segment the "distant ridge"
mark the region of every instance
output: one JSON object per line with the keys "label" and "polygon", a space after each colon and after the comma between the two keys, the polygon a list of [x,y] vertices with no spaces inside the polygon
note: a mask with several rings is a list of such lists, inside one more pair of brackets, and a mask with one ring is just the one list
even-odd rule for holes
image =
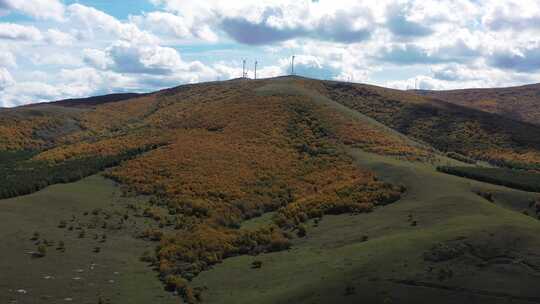
{"label": "distant ridge", "polygon": [[515,87],[493,88],[462,89],[458,90],[433,91],[429,90],[414,90],[410,91],[417,94],[434,98],[455,104],[487,112],[501,115],[512,119],[534,124],[540,125],[540,84],[530,84]]}
{"label": "distant ridge", "polygon": [[24,107],[31,107],[43,105],[54,105],[66,107],[80,107],[95,106],[107,103],[123,101],[126,100],[147,95],[148,94],[128,93],[119,93],[115,94],[109,94],[105,95],[82,98],[77,98],[67,99],[56,101],[46,102],[27,105]]}

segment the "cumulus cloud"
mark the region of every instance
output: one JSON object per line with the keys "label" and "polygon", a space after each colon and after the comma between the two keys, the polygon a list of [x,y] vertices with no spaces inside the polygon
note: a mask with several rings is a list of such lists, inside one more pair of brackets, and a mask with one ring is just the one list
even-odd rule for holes
{"label": "cumulus cloud", "polygon": [[40,19],[50,19],[59,21],[63,20],[64,10],[64,6],[61,1],[57,0],[0,0],[0,9],[7,13],[12,10],[21,12],[21,13]]}
{"label": "cumulus cloud", "polygon": [[426,49],[414,44],[397,44],[388,46],[382,48],[379,55],[376,56],[380,61],[401,64],[415,64],[436,63],[444,61],[443,59],[435,56]]}
{"label": "cumulus cloud", "polygon": [[489,63],[494,66],[504,69],[509,69],[524,72],[531,72],[540,70],[540,42],[536,42],[523,48],[500,50],[496,50],[492,55],[488,57]]}
{"label": "cumulus cloud", "polygon": [[400,36],[409,37],[426,36],[432,34],[434,30],[429,27],[425,26],[419,22],[412,21],[410,16],[408,14],[408,9],[406,5],[393,4],[388,7],[387,18],[387,25],[391,32],[396,35]]}
{"label": "cumulus cloud", "polygon": [[171,48],[154,45],[139,45],[126,42],[119,42],[107,48],[104,52],[97,50],[84,50],[86,62],[90,63],[97,67],[104,69],[111,69],[117,72],[124,73],[159,74],[171,74],[174,70],[185,68],[185,64],[176,50]]}
{"label": "cumulus cloud", "polygon": [[50,44],[53,44],[61,46],[66,46],[70,45],[74,43],[75,39],[71,34],[63,32],[57,29],[48,29],[45,35],[46,42]]}
{"label": "cumulus cloud", "polygon": [[0,51],[0,67],[16,67],[17,65],[15,56],[10,52],[6,51]]}
{"label": "cumulus cloud", "polygon": [[482,19],[483,23],[488,29],[496,31],[523,30],[534,30],[538,31],[540,28],[540,4],[536,1],[499,1],[494,3],[487,8],[487,12]]}
{"label": "cumulus cloud", "polygon": [[0,90],[2,90],[7,87],[12,85],[14,82],[14,81],[11,75],[7,69],[3,68],[0,67]]}
{"label": "cumulus cloud", "polygon": [[217,35],[210,27],[210,25],[203,22],[197,23],[168,12],[161,12],[157,11],[145,14],[141,16],[132,16],[131,20],[140,27],[147,29],[151,32],[179,39],[199,39],[205,41],[215,42],[219,39]]}
{"label": "cumulus cloud", "polygon": [[[356,1],[346,1],[343,6],[330,5],[316,1],[291,1],[277,0],[264,2],[246,1],[238,1],[233,4],[221,1],[212,0],[203,2],[166,0],[153,0],[154,3],[162,5],[177,16],[174,20],[177,29],[184,33],[188,32],[187,27],[193,27],[194,21],[196,25],[205,24],[205,32],[222,30],[231,38],[240,43],[255,45],[273,43],[296,38],[307,38],[341,42],[353,42],[362,41],[370,37],[372,31],[373,19],[370,6],[362,6]],[[168,16],[169,24],[174,19]],[[351,9],[343,9],[347,6]]]}
{"label": "cumulus cloud", "polygon": [[116,38],[134,43],[154,44],[159,42],[159,38],[146,31],[141,30],[134,23],[124,23],[120,21],[112,16],[94,8],[78,4],[71,4],[67,9],[69,16],[69,20],[75,25],[82,25],[86,35],[91,37],[96,35],[96,32],[102,32],[112,35]]}
{"label": "cumulus cloud", "polygon": [[29,57],[30,60],[34,65],[43,67],[51,65],[64,67],[67,66],[79,66],[82,64],[82,60],[75,54],[64,50],[57,50],[53,53],[41,52],[33,54]]}
{"label": "cumulus cloud", "polygon": [[0,39],[19,40],[36,41],[42,39],[42,35],[40,30],[33,26],[26,26],[13,23],[0,23]]}
{"label": "cumulus cloud", "polygon": [[335,12],[314,20],[307,19],[304,23],[301,14],[305,14],[306,18],[310,14],[309,9],[299,10],[297,16],[289,16],[291,12],[286,12],[287,7],[268,7],[261,11],[259,16],[248,18],[245,16],[226,17],[221,21],[220,26],[228,35],[240,43],[251,44],[265,44],[288,40],[294,38],[308,38],[340,42],[346,43],[362,41],[369,38],[373,29],[371,26],[371,16],[366,11],[354,11],[352,13],[341,10]]}
{"label": "cumulus cloud", "polygon": [[96,49],[84,49],[83,52],[83,59],[85,63],[91,66],[95,67],[99,69],[107,69],[108,67],[113,65],[114,63],[113,59],[104,51]]}

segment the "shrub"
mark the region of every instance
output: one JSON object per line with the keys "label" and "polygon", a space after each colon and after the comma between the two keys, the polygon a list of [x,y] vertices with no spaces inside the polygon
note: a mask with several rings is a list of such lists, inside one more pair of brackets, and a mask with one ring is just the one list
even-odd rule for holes
{"label": "shrub", "polygon": [[493,194],[491,192],[483,191],[476,191],[475,193],[485,199],[490,202],[494,202]]}
{"label": "shrub", "polygon": [[33,256],[36,257],[40,258],[45,257],[47,253],[47,249],[46,245],[42,244],[37,247],[37,251],[33,253]]}
{"label": "shrub", "polygon": [[175,275],[167,275],[164,280],[167,290],[171,291],[175,291],[179,293],[180,294],[184,294],[188,283],[187,280],[184,279],[179,276]]}
{"label": "shrub", "polygon": [[251,265],[251,268],[256,269],[258,269],[262,267],[263,263],[262,261],[258,260],[254,261],[253,261]]}
{"label": "shrub", "polygon": [[280,251],[289,249],[291,245],[290,241],[286,238],[283,234],[275,232],[276,233],[272,233],[271,237],[270,246],[270,251]]}
{"label": "shrub", "polygon": [[300,237],[305,237],[307,234],[307,230],[305,226],[306,225],[301,224],[297,226],[297,236]]}

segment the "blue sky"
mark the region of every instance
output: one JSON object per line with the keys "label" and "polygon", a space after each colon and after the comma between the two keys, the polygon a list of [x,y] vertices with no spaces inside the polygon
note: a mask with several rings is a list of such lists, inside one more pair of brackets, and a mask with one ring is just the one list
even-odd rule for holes
{"label": "blue sky", "polygon": [[155,8],[154,4],[147,0],[80,0],[68,0],[63,2],[67,5],[78,3],[87,6],[92,7],[105,12],[115,17],[120,20],[127,20],[130,15],[138,15],[145,12],[153,11]]}
{"label": "blue sky", "polygon": [[416,83],[422,89],[445,89],[506,86],[540,82],[540,5],[539,1],[497,0],[387,0],[367,1],[345,0],[269,0],[265,1],[243,0],[232,1],[204,0],[0,0],[0,108],[36,102],[117,92],[145,92],[186,83],[231,79],[241,76],[241,61],[246,58],[252,76],[253,61],[259,61],[259,77],[271,77],[288,74],[290,57],[296,55],[297,73],[309,77],[361,82],[402,89],[412,89]]}

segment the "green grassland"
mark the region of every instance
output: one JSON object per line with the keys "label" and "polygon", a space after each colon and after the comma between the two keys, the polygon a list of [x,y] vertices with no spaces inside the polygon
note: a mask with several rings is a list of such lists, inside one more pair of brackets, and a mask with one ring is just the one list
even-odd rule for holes
{"label": "green grassland", "polygon": [[[130,220],[121,225],[114,225],[119,222],[115,211],[125,212],[125,203],[134,202],[135,198],[120,198],[119,189],[112,182],[99,176],[91,176],[75,183],[55,185],[30,195],[0,201],[0,253],[0,303],[80,303],[97,304],[101,298],[104,303],[177,303],[177,299],[171,294],[165,292],[155,273],[144,263],[138,260],[143,252],[152,247],[147,243],[132,236],[141,224],[133,225]],[[106,230],[100,225],[93,228],[87,224],[93,221],[97,210],[102,214],[105,210],[109,215],[109,226]],[[37,258],[31,256],[38,246],[37,242],[43,244],[45,239],[48,244],[45,257]],[[60,242],[64,242],[65,251],[58,250]],[[31,240],[35,232],[39,233],[39,240]],[[58,227],[64,219],[66,227],[62,228]],[[84,238],[79,238],[82,230],[86,232]],[[139,198],[137,203],[143,204],[145,199]],[[101,238],[106,234],[106,242]],[[75,227],[70,232],[70,226]],[[96,254],[96,247],[100,248]]]}
{"label": "green grassland", "polygon": [[[207,303],[454,303],[535,303],[540,302],[537,286],[540,279],[540,241],[537,236],[540,221],[520,213],[528,207],[532,194],[438,173],[433,166],[396,160],[354,150],[350,152],[362,166],[367,166],[376,171],[383,180],[403,184],[409,189],[406,197],[371,214],[327,216],[319,223],[311,225],[306,238],[296,240],[291,251],[252,256],[245,256],[232,258],[195,278],[194,284],[208,288],[205,299]],[[490,202],[476,194],[477,190],[494,192],[494,202]],[[263,262],[260,269],[251,269],[251,263],[256,260]]]}
{"label": "green grassland", "polygon": [[[469,180],[437,172],[433,165],[407,162],[354,150],[349,150],[360,166],[372,168],[385,181],[405,185],[409,191],[403,199],[370,214],[327,216],[320,222],[308,224],[308,237],[295,239],[292,250],[256,256],[233,257],[196,277],[193,285],[206,287],[203,298],[205,303],[356,303],[360,301],[372,303],[452,303],[458,301],[486,303],[535,303],[540,301],[537,295],[537,285],[540,273],[540,241],[537,237],[540,221],[522,214],[534,194]],[[0,303],[59,303],[71,299],[79,303],[98,303],[100,297],[112,303],[176,303],[178,298],[165,292],[155,273],[138,259],[150,244],[134,238],[135,231],[145,225],[140,223],[120,230],[86,229],[88,235],[80,240],[77,229],[72,230],[57,228],[61,219],[67,219],[68,226],[86,222],[95,209],[124,212],[127,202],[145,204],[144,198],[121,198],[114,183],[99,176],[92,176],[75,183],[52,186],[31,195],[0,201],[0,230],[2,241],[0,248],[4,258],[0,260]],[[56,251],[56,245],[48,248],[45,258],[33,258],[28,253],[36,249],[35,241],[30,240],[36,231],[40,233],[40,239],[65,242],[66,252]],[[255,228],[271,221],[271,213],[244,223],[243,228]],[[494,202],[490,202],[477,195],[478,190],[493,192]],[[101,243],[93,239],[92,234],[108,234],[107,242]],[[250,266],[255,259],[263,262],[261,269],[254,269]],[[456,257],[446,258],[445,252],[455,253]],[[102,247],[99,253],[93,252],[96,246]],[[18,293],[22,288],[27,294]]]}

